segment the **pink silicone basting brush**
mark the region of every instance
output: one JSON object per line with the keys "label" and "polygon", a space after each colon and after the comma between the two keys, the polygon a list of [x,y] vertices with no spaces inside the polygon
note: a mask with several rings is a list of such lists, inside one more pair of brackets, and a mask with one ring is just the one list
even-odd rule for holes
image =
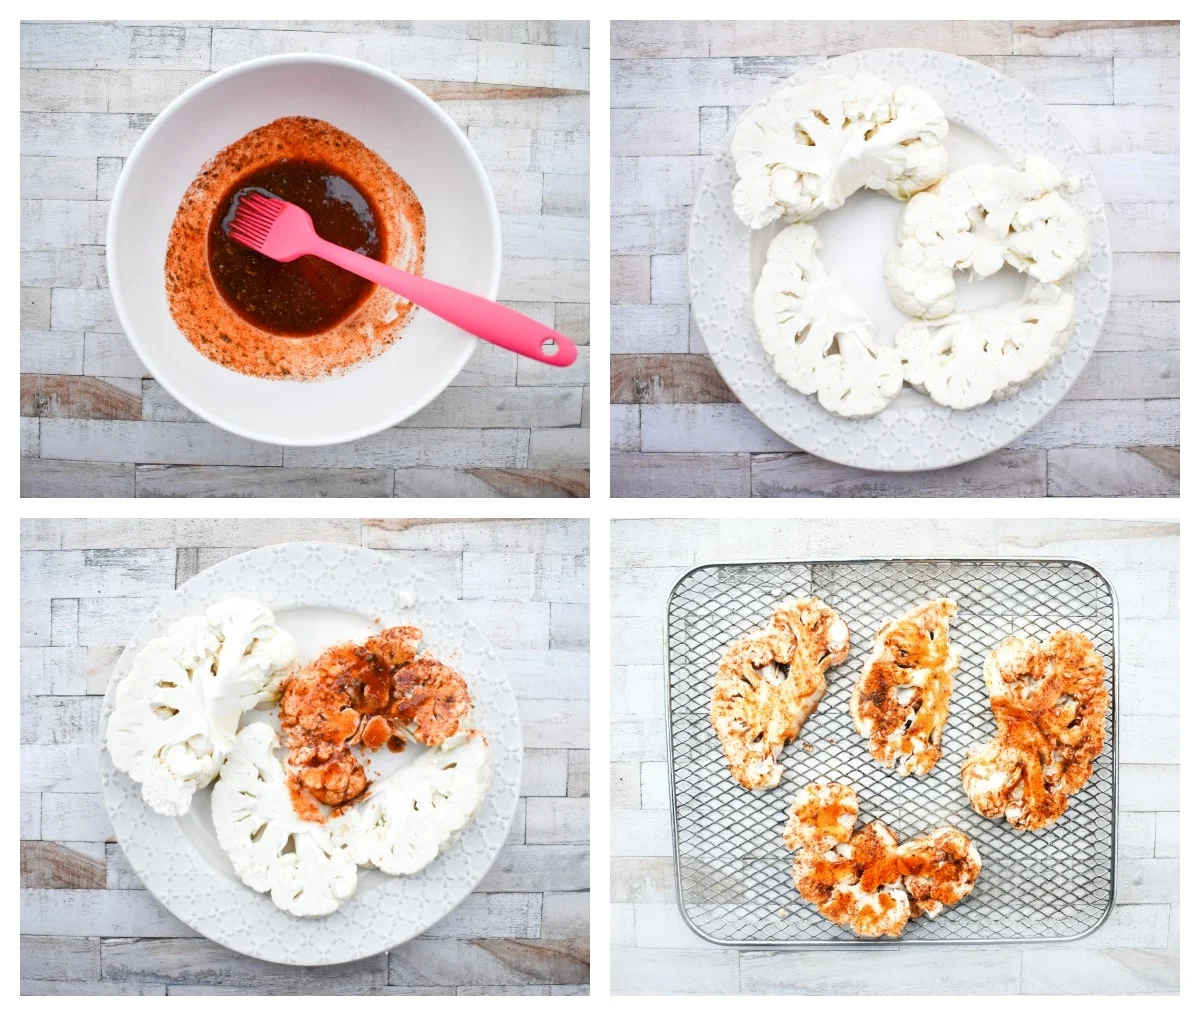
{"label": "pink silicone basting brush", "polygon": [[577,348],[570,339],[525,315],[483,297],[400,270],[324,240],[316,233],[309,213],[289,202],[253,193],[241,197],[228,233],[234,240],[274,260],[286,262],[311,254],[386,288],[456,326],[483,340],[544,363],[566,368],[577,359]]}

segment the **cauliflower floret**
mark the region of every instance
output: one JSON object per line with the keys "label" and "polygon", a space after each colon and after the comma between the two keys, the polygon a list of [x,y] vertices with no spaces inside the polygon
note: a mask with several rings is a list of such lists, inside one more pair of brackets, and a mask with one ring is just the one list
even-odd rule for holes
{"label": "cauliflower floret", "polygon": [[477,731],[459,733],[439,748],[429,750],[410,765],[372,786],[368,798],[330,826],[334,842],[346,845],[357,864],[372,865],[390,875],[414,874],[433,861],[469,823],[485,799],[491,776],[486,738]]}
{"label": "cauliflower floret", "polygon": [[955,310],[955,270],[970,270],[975,277],[991,276],[1007,263],[1040,283],[1058,283],[1074,273],[1088,257],[1088,228],[1085,216],[1064,198],[1060,189],[1066,186],[1061,173],[1045,159],[1029,157],[1021,169],[1008,166],[976,165],[950,173],[931,189],[913,197],[898,219],[896,243],[885,257],[885,278],[892,300],[899,309],[914,317],[933,319],[945,317]]}
{"label": "cauliflower floret", "polygon": [[1055,285],[1034,285],[1021,301],[954,315],[935,321],[912,320],[897,331],[894,346],[902,361],[904,379],[938,403],[954,409],[968,409],[995,399],[1008,398],[1022,385],[1041,375],[1060,359],[1068,346],[1074,325],[1074,297]]}
{"label": "cauliflower floret", "polygon": [[251,723],[239,733],[212,793],[212,818],[217,838],[241,881],[257,892],[270,892],[272,901],[280,908],[298,917],[319,917],[332,913],[355,892],[357,884],[357,865],[345,845],[335,841],[328,826],[300,818],[293,808],[286,770],[274,753],[280,746],[275,732],[265,723]]}
{"label": "cauliflower floret", "polygon": [[128,675],[116,686],[114,710],[106,727],[106,742],[114,764],[141,785],[143,798],[159,815],[182,815],[188,810],[195,791],[211,784],[233,744],[242,713],[277,696],[279,685],[296,659],[296,644],[290,635],[275,626],[273,613],[264,606],[250,601],[230,599],[211,606],[205,616],[187,617],[169,626],[167,634],[151,640],[137,656]]}
{"label": "cauliflower floret", "polygon": [[754,293],[754,324],[777,373],[788,385],[805,394],[817,394],[820,404],[829,412],[852,418],[871,416],[883,410],[897,394],[903,381],[900,359],[894,350],[877,346],[874,341],[875,324],[838,280],[829,274],[818,256],[822,244],[815,227],[807,224],[795,224],[781,231],[771,242],[763,271]]}
{"label": "cauliflower floret", "polygon": [[871,75],[846,76],[829,74],[785,88],[747,113],[736,130],[730,146],[739,179],[733,191],[733,206],[738,217],[751,228],[760,229],[781,217],[789,221],[810,221],[825,211],[839,208],[851,194],[863,187],[884,191],[902,201],[936,182],[945,172],[948,158],[944,142],[949,126],[942,111],[928,93],[911,86],[894,87]]}

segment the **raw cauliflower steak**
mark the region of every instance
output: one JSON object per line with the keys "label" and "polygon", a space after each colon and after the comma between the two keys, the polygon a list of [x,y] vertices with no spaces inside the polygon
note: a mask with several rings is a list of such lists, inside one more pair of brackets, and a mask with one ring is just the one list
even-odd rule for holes
{"label": "raw cauliflower steak", "polygon": [[232,747],[243,712],[278,698],[280,686],[296,661],[295,639],[275,625],[274,614],[263,605],[247,600],[230,599],[213,604],[203,615],[189,616],[172,624],[165,635],[152,639],[136,656],[130,671],[115,688],[115,706],[106,726],[106,743],[114,765],[139,783],[144,801],[157,813],[174,817],[188,812],[194,793],[213,782]]}
{"label": "raw cauliflower steak", "polygon": [[781,218],[791,222],[812,220],[826,211],[839,208],[851,194],[864,187],[885,192],[902,201],[935,183],[946,171],[948,158],[944,142],[949,127],[941,108],[924,90],[906,85],[896,87],[872,75],[825,74],[784,88],[748,112],[736,129],[730,146],[738,179],[733,192],[733,208],[743,223],[758,230]]}
{"label": "raw cauliflower steak", "polygon": [[776,610],[767,628],[751,632],[731,643],[718,665],[711,701],[710,718],[734,780],[750,790],[777,787],[784,769],[776,760],[777,753],[797,735],[825,692],[824,670],[845,661],[850,645],[849,628],[839,615],[817,598],[809,597]]}
{"label": "raw cauliflower steak", "polygon": [[789,386],[806,395],[816,394],[823,409],[846,418],[862,418],[880,413],[898,393],[903,382],[903,366],[898,352],[875,343],[875,325],[839,280],[829,273],[819,256],[821,240],[814,226],[802,223],[787,227],[774,237],[768,249],[766,262],[753,294],[753,323],[775,371]]}
{"label": "raw cauliflower steak", "polygon": [[877,820],[854,830],[858,807],[856,791],[843,783],[810,784],[800,789],[793,802],[784,835],[785,847],[797,851],[793,864],[793,880],[798,894],[824,917],[863,938],[900,937],[911,918],[937,916],[945,907],[958,903],[972,891],[983,865],[971,839],[953,827],[941,827],[901,844],[888,826]]}
{"label": "raw cauliflower steak", "polygon": [[954,676],[959,664],[959,651],[949,641],[949,626],[958,608],[954,601],[938,598],[885,623],[874,637],[874,648],[851,694],[849,708],[857,732],[868,740],[868,749],[873,758],[903,776],[928,774],[940,757],[942,733],[948,716]]}
{"label": "raw cauliflower steak", "polygon": [[962,766],[962,784],[975,811],[987,818],[1003,817],[1017,830],[1043,829],[1058,820],[1068,808],[1070,796],[1082,789],[1092,775],[1093,761],[1103,750],[1108,699],[1104,661],[1087,636],[1077,631],[1055,630],[1044,645],[1035,638],[1011,637],[1001,642],[985,659],[984,674],[998,731],[986,748],[968,755]]}

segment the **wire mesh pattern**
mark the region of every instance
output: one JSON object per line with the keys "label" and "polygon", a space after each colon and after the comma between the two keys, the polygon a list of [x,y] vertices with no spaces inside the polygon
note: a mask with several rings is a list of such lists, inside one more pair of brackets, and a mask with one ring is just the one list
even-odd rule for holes
{"label": "wire mesh pattern", "polygon": [[[779,947],[865,943],[821,917],[797,895],[791,880],[792,855],[781,842],[787,807],[798,789],[811,781],[837,780],[858,791],[861,823],[880,818],[903,840],[942,824],[954,825],[973,838],[984,864],[972,896],[935,918],[911,921],[900,942],[998,942],[1060,940],[1084,935],[1101,925],[1113,900],[1116,809],[1115,671],[1116,621],[1112,590],[1098,571],[1081,562],[1053,560],[876,560],[869,561],[703,565],[690,572],[675,586],[667,606],[667,705],[677,878],[683,915],[699,935],[722,944]],[[1047,638],[1056,627],[1082,631],[1092,640],[1105,662],[1110,697],[1105,746],[1088,784],[1072,798],[1066,814],[1046,830],[1019,833],[1002,820],[986,820],[973,811],[961,786],[960,767],[966,753],[988,742],[996,730],[981,672],[985,655],[1008,634]],[[731,778],[708,716],[713,677],[723,651],[735,638],[764,625],[779,604],[805,594],[818,596],[841,614],[851,628],[852,648],[846,663],[827,672],[827,694],[793,743],[780,754],[786,772],[780,786],[771,791],[746,791]],[[941,595],[959,604],[950,639],[961,655],[940,762],[924,777],[900,777],[871,758],[848,713],[849,694],[871,650],[871,636],[885,620]]]}

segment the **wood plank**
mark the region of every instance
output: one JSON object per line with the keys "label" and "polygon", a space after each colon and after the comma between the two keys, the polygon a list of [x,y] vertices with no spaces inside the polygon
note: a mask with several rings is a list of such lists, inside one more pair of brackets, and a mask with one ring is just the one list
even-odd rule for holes
{"label": "wood plank", "polygon": [[22,416],[107,420],[140,420],[142,416],[141,384],[135,379],[110,378],[106,379],[68,375],[22,374],[20,386],[21,412]]}
{"label": "wood plank", "polygon": [[702,949],[686,950],[614,948],[610,959],[613,993],[639,995],[666,992],[673,994],[734,994],[739,992],[739,954],[733,951],[716,952]]}
{"label": "wood plank", "polygon": [[39,696],[82,696],[87,693],[85,673],[87,651],[81,647],[40,647],[20,649],[20,693],[23,699]]}
{"label": "wood plank", "polygon": [[21,75],[21,110],[34,112],[125,113],[157,115],[167,105],[186,90],[209,75],[207,65],[201,70],[172,70],[156,69],[151,73],[123,66],[109,69],[54,68],[42,69],[23,67]]}
{"label": "wood plank", "polygon": [[1022,994],[1041,995],[1075,994],[1083,984],[1098,993],[1106,995],[1157,992],[1177,992],[1179,988],[1179,957],[1177,953],[1143,950],[1110,949],[1046,950],[1023,950],[1020,955],[1020,990]]}
{"label": "wood plank", "polygon": [[[20,158],[20,194],[23,202],[30,199],[66,199],[75,202],[90,201],[97,197],[97,165],[95,159],[86,157],[60,158],[49,156],[22,156]],[[30,243],[22,229],[22,246]]]}
{"label": "wood plank", "polygon": [[582,163],[574,161],[571,166],[578,172],[544,172],[542,177],[543,193],[541,212],[547,215],[554,215],[584,217],[588,215],[590,198],[589,179],[581,169]]}
{"label": "wood plank", "polygon": [[1156,814],[1156,833],[1154,853],[1156,857],[1165,858],[1180,858],[1180,815],[1176,812]]}
{"label": "wood plank", "polygon": [[[1179,767],[1172,765],[1147,765],[1122,763],[1120,767],[1119,780],[1123,807],[1129,810],[1152,811],[1177,811],[1179,807],[1180,788],[1179,783]],[[1157,899],[1146,899],[1141,902],[1165,902]],[[1137,902],[1137,900],[1126,898],[1121,902]]]}
{"label": "wood plank", "polygon": [[673,209],[692,205],[709,160],[705,155],[674,156],[615,157],[610,160],[611,186],[611,210],[614,215]]}
{"label": "wood plank", "polygon": [[416,939],[388,953],[388,980],[394,984],[416,985],[452,983],[458,985],[482,984],[497,985],[536,983],[580,983],[588,980],[589,960],[587,943],[575,940],[525,940],[461,941],[443,944]]}
{"label": "wood plank", "polygon": [[1102,335],[1096,347],[1097,351],[1175,350],[1179,349],[1180,323],[1178,302],[1151,302],[1114,300],[1110,304]]}
{"label": "wood plank", "polygon": [[1162,203],[1135,203],[1108,204],[1108,212],[1112,249],[1118,252],[1175,252],[1179,250],[1180,215],[1178,205]]}
{"label": "wood plank", "polygon": [[1177,153],[1162,154],[1135,152],[1092,154],[1088,159],[1106,200],[1111,203],[1135,203],[1150,200],[1170,204],[1178,203],[1180,195],[1179,157]]}
{"label": "wood plank", "polygon": [[668,211],[661,211],[614,215],[610,216],[610,245],[613,254],[641,254],[686,253],[689,216],[687,209],[673,209]]}
{"label": "wood plank", "polygon": [[318,468],[314,469],[259,466],[169,466],[145,465],[130,469],[136,485],[136,497],[290,497],[391,497],[394,492],[394,472],[388,469],[342,468]]}
{"label": "wood plank", "polygon": [[642,406],[642,446],[646,452],[718,452],[725,453],[793,451],[793,446],[770,430],[742,405],[738,404],[691,405],[655,404]]}
{"label": "wood plank", "polygon": [[39,936],[25,933],[23,927],[20,942],[21,976],[39,980],[69,980],[78,981],[99,980],[101,975],[100,942],[98,937],[58,936]]}
{"label": "wood plank", "polygon": [[145,597],[172,590],[175,585],[175,554],[167,549],[96,549],[98,550],[28,551],[21,554],[21,582],[27,588],[50,598],[75,597]]}
{"label": "wood plank", "polygon": [[622,354],[686,354],[689,346],[689,312],[687,306],[673,305],[631,305],[614,305],[610,311],[611,345],[614,358]]}
{"label": "wood plank", "polygon": [[862,497],[895,496],[924,497],[969,495],[974,496],[1039,497],[1047,494],[1046,455],[1044,451],[1031,449],[1024,451],[1004,450],[964,464],[940,470],[899,473],[869,472],[833,463],[805,453],[789,453],[755,456],[750,460],[753,496],[853,496]]}
{"label": "wood plank", "polygon": [[44,458],[83,459],[110,462],[170,463],[187,464],[279,465],[282,452],[279,447],[246,440],[208,424],[172,423],[114,420],[44,419],[41,430],[41,453]]}
{"label": "wood plank", "polygon": [[1117,152],[1177,153],[1179,149],[1179,116],[1177,111],[1165,106],[1121,106],[1053,105],[1050,110],[1074,136],[1086,153]]}
{"label": "wood plank", "polygon": [[568,797],[590,798],[590,751],[576,750],[568,750],[568,770],[567,793]]}
{"label": "wood plank", "polygon": [[48,601],[23,598],[21,602],[21,637],[20,646],[51,646],[51,628],[50,605]]}
{"label": "wood plank", "polygon": [[1171,399],[1150,400],[1103,400],[1065,401],[1037,425],[1012,443],[1011,448],[1097,447],[1179,446],[1179,402]]}
{"label": "wood plank", "polygon": [[691,155],[700,153],[701,112],[694,105],[674,110],[663,116],[647,116],[642,110],[617,108],[611,111],[611,156]]}
{"label": "wood plank", "polygon": [[22,330],[21,337],[20,365],[22,374],[83,374],[84,337],[82,333],[32,330]]}
{"label": "wood plank", "polygon": [[345,986],[361,990],[385,984],[387,979],[387,959],[385,954],[346,964],[304,968],[269,963],[236,953],[204,938],[178,939],[115,939],[105,939],[101,945],[101,962],[104,979],[111,982],[170,983],[175,982],[216,986],[231,983],[269,993],[301,988],[314,992]]}
{"label": "wood plank", "polygon": [[106,872],[103,857],[99,860],[72,849],[63,844],[44,841],[22,841],[20,847],[21,889],[103,889],[106,885]]}
{"label": "wood plank", "polygon": [[[587,603],[566,603],[556,602],[551,604],[550,631],[550,648],[560,650],[586,650],[589,644],[590,630],[590,617]],[[568,747],[582,747],[586,745],[572,744]]]}
{"label": "wood plank", "polygon": [[519,699],[545,697],[549,695],[557,699],[587,700],[589,696],[589,655],[582,651],[552,651],[544,650],[509,650],[502,654],[509,681]]}
{"label": "wood plank", "polygon": [[95,696],[70,695],[66,696],[39,696],[21,699],[21,744],[94,744],[99,728],[102,700]]}
{"label": "wood plank", "polygon": [[586,466],[590,460],[590,430],[576,427],[552,430],[533,430],[529,432],[528,466],[541,469],[577,469]]}
{"label": "wood plank", "polygon": [[577,797],[529,797],[526,804],[526,842],[530,844],[553,844],[572,843],[585,844],[589,843],[590,817],[590,799]]}
{"label": "wood plank", "polygon": [[122,333],[89,332],[84,335],[84,368],[83,373],[94,376],[128,377],[133,378],[150,377],[149,373],[129,343],[128,339]]}
{"label": "wood plank", "polygon": [[[526,357],[518,357],[516,382],[518,386],[529,386],[544,389],[548,387],[578,385],[581,396],[585,393],[589,381],[591,352],[587,347],[579,347],[576,361],[567,368],[551,365]],[[579,423],[579,413],[572,422]]]}
{"label": "wood plank", "polygon": [[1171,253],[1116,253],[1113,257],[1114,267],[1112,283],[1112,295],[1114,299],[1161,301],[1178,301],[1180,296],[1179,255]]}
{"label": "wood plank", "polygon": [[157,938],[184,938],[197,936],[196,932],[173,916],[147,891],[75,889],[21,889],[21,928],[26,934],[47,935],[67,927],[79,936],[133,936]]}
{"label": "wood plank", "polygon": [[615,451],[638,451],[641,445],[640,408],[635,405],[618,405],[610,405],[610,447]]}
{"label": "wood plank", "polygon": [[1073,21],[1047,21],[1013,22],[1013,52],[1053,56],[1179,56],[1179,23],[1175,21]]}
{"label": "wood plank", "polygon": [[[20,745],[21,790],[25,792],[42,792],[72,794],[91,794],[98,790],[98,779],[95,772],[95,745]],[[57,829],[50,828],[51,805],[43,794],[43,837],[51,839],[95,840],[95,836],[61,835]]]}
{"label": "wood plank", "polygon": [[1092,58],[1084,57],[1068,60],[1047,59],[1039,56],[1016,55],[1012,56],[978,56],[980,62],[1013,79],[1031,91],[1043,102],[1054,104],[1111,104],[1114,99],[1114,81],[1112,61],[1106,58]]}
{"label": "wood plank", "polygon": [[1180,100],[1180,83],[1179,60],[1177,56],[1164,58],[1134,58],[1114,57],[1114,101],[1119,104],[1131,104],[1141,107],[1163,105],[1178,107]]}
{"label": "wood plank", "polygon": [[1177,765],[1180,761],[1180,730],[1177,723],[1165,720],[1161,717],[1129,715],[1122,717],[1120,735],[1121,743],[1120,756],[1121,764],[1166,764]]}
{"label": "wood plank", "polygon": [[[589,275],[587,262],[582,260],[562,261],[546,258],[511,258],[506,256],[503,260],[502,272],[498,297],[501,301],[584,302],[589,298]],[[547,213],[563,214],[571,209],[547,207],[544,197],[542,206]]]}
{"label": "wood plank", "polygon": [[683,355],[613,355],[610,365],[610,400],[614,403],[635,403],[646,404],[669,403],[731,403],[737,401],[710,359],[702,355],[687,354]]}
{"label": "wood plank", "polygon": [[568,700],[543,699],[522,701],[519,705],[526,747],[582,749],[589,748],[589,726],[587,712]]}
{"label": "wood plank", "polygon": [[164,985],[131,984],[116,984],[102,981],[88,982],[37,980],[21,980],[21,994],[55,996],[59,995],[78,996],[145,996],[164,995],[168,992]]}
{"label": "wood plank", "polygon": [[21,153],[25,155],[87,158],[127,156],[138,139],[154,119],[151,113],[99,113],[22,112],[20,116],[21,130]]}
{"label": "wood plank", "polygon": [[[65,550],[79,549],[164,548],[173,551],[179,547],[255,548],[269,544],[308,540],[359,543],[360,523],[352,519],[321,519],[159,518],[151,519],[79,518],[53,521],[55,546]],[[92,642],[94,645],[111,644],[118,640]],[[129,636],[127,631],[119,641]]]}
{"label": "wood plank", "polygon": [[1047,493],[1054,496],[1178,496],[1180,488],[1179,448],[1136,447],[1132,448],[1050,448],[1047,453]]}
{"label": "wood plank", "polygon": [[45,246],[99,245],[103,243],[109,203],[98,201],[49,200],[26,200],[23,195],[21,203],[21,237],[23,246],[34,248]]}
{"label": "wood plank", "polygon": [[650,303],[651,259],[644,255],[613,255],[610,260],[610,304],[646,304]]}
{"label": "wood plank", "polygon": [[527,465],[529,431],[521,429],[419,428],[410,426],[394,428],[355,442],[325,447],[284,448],[283,465],[292,467],[399,468],[434,466],[444,468],[482,467],[522,468]]}
{"label": "wood plank", "polygon": [[421,937],[428,940],[520,938],[537,938],[541,936],[542,895],[538,893],[476,893],[471,894],[448,915],[425,931]]}
{"label": "wood plank", "polygon": [[[524,753],[524,761],[521,777],[520,795],[524,798],[565,796],[567,787],[567,751],[563,749],[527,749]],[[523,837],[521,842],[531,842]]]}
{"label": "wood plank", "polygon": [[579,345],[588,345],[590,340],[590,306],[587,302],[575,303],[566,303],[560,302],[555,304],[554,327],[559,331],[571,338]]}
{"label": "wood plank", "polygon": [[919,994],[930,992],[941,994],[1002,994],[1015,992],[1020,981],[1022,955],[1011,949],[945,947],[938,952],[944,960],[933,970],[914,964],[906,953],[896,950],[875,950],[868,965],[850,951],[829,951],[823,954],[819,965],[796,953],[744,952],[740,954],[741,985],[743,990],[767,993],[785,991],[801,982],[812,993],[838,995]]}
{"label": "wood plank", "polygon": [[754,21],[671,22],[613,21],[611,53],[613,60],[650,57],[758,56],[812,54],[827,56],[864,49],[897,46],[938,49],[967,54],[986,53],[1007,54],[1012,52],[1011,25],[1006,21]]}
{"label": "wood plank", "polygon": [[206,70],[210,67],[210,32],[203,28],[187,28],[163,26],[122,26],[111,23],[74,23],[68,26],[51,22],[27,22],[21,26],[21,67],[98,68],[133,68],[147,70],[195,69]]}
{"label": "wood plank", "polygon": [[641,809],[634,811],[613,810],[611,826],[612,836],[611,852],[613,857],[636,856],[672,856],[673,848],[669,810]]}
{"label": "wood plank", "polygon": [[575,891],[586,890],[589,885],[589,871],[588,848],[584,845],[511,845],[505,847],[478,887],[478,891],[495,892],[527,892]]}
{"label": "wood plank", "polygon": [[394,492],[397,497],[587,497],[589,490],[589,477],[587,469],[523,469],[479,468],[462,471],[428,468],[426,469],[397,469]]}
{"label": "wood plank", "polygon": [[26,459],[20,463],[20,494],[24,498],[133,498],[133,465],[91,462],[69,462],[62,459]]}
{"label": "wood plank", "polygon": [[652,256],[651,279],[652,302],[656,304],[688,304],[690,300],[687,263],[686,256],[681,254],[660,254]]}

